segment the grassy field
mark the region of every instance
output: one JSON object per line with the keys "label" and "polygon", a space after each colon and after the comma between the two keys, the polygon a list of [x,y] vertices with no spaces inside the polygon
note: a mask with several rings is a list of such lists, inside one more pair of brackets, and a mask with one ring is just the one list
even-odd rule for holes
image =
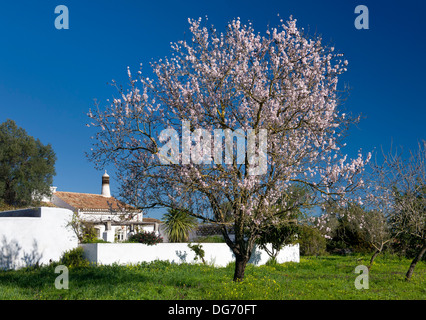
{"label": "grassy field", "polygon": [[357,290],[354,283],[357,276],[354,272],[356,265],[368,264],[368,256],[325,256],[323,257],[302,257],[300,263],[288,263],[256,267],[251,265],[247,267],[244,281],[237,283],[232,282],[233,264],[223,269],[202,265],[184,264],[178,265],[158,261],[153,263],[130,266],[108,266],[77,268],[69,268],[69,289],[57,290],[54,285],[55,279],[59,274],[55,274],[53,265],[30,270],[8,271],[0,271],[0,299],[45,299],[49,300],[64,299],[150,299],[162,300],[201,299],[276,300],[293,299],[334,300],[368,299],[383,300],[395,299],[412,300],[426,300],[426,262],[418,262],[412,281],[406,282],[403,277],[411,261],[393,256],[379,256],[369,274],[369,289]]}

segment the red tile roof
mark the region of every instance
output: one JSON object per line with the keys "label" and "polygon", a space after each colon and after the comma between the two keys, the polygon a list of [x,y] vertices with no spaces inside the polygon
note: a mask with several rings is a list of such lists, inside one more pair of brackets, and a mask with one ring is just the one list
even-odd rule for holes
{"label": "red tile roof", "polygon": [[113,197],[105,197],[101,195],[95,194],[80,193],[70,192],[64,192],[56,191],[53,195],[57,197],[69,205],[77,209],[84,210],[121,210],[123,207],[127,210],[136,210],[135,208],[122,202],[118,200]]}

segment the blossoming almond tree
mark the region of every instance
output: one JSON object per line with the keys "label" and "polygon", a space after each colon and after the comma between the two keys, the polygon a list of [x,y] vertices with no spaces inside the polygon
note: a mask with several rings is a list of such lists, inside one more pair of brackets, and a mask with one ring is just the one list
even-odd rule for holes
{"label": "blossoming almond tree", "polygon": [[[282,21],[278,28],[268,28],[264,35],[255,32],[251,24],[244,26],[238,17],[228,24],[224,33],[203,26],[200,20],[189,20],[191,39],[172,44],[172,56],[153,63],[154,79],[143,77],[141,69],[136,80],[128,70],[129,85],[126,90],[116,84],[119,95],[104,108],[98,105],[88,113],[97,132],[89,158],[100,168],[111,163],[116,166],[118,176],[122,182],[121,191],[124,198],[142,208],[168,207],[185,210],[195,217],[218,224],[228,245],[236,257],[234,280],[243,280],[245,267],[250,258],[255,242],[265,227],[283,220],[276,217],[305,203],[294,201],[287,206],[281,203],[279,211],[269,210],[293,184],[300,184],[311,189],[317,200],[329,198],[340,200],[362,184],[360,176],[366,161],[360,153],[357,159],[348,162],[340,151],[341,140],[349,125],[355,121],[338,110],[338,78],[346,69],[347,62],[331,48],[323,46],[320,38],[308,39],[296,26],[296,20]],[[247,154],[236,156],[225,142],[225,153],[217,152],[226,133],[235,135],[237,148],[247,146]],[[224,130],[225,134],[218,137],[214,133],[217,129]],[[237,138],[246,133],[243,141]],[[234,236],[228,234],[232,226]]]}

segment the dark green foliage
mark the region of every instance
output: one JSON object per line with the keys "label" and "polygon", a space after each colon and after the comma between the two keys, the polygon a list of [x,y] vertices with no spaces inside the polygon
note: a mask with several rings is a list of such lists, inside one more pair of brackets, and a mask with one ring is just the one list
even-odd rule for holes
{"label": "dark green foliage", "polygon": [[304,225],[299,228],[298,240],[300,249],[300,254],[306,256],[313,256],[324,255],[326,252],[326,240],[319,230],[317,228],[310,226]]}
{"label": "dark green foliage", "polygon": [[[415,258],[426,242],[426,187],[425,182],[418,179],[414,190],[404,192],[400,192],[395,186],[393,195],[399,209],[391,218],[392,231],[395,236],[395,240],[392,245],[392,249],[399,254],[411,259]],[[426,262],[426,255],[423,255],[422,259]]]}
{"label": "dark green foliage", "polygon": [[200,259],[204,265],[206,262],[204,258],[205,254],[205,252],[202,248],[202,245],[200,244],[193,244],[195,245],[188,244],[188,247],[192,250],[194,251],[195,255],[194,260]]}
{"label": "dark green foliage", "polygon": [[[407,258],[412,259],[416,256],[421,249],[424,244],[422,240],[418,238],[413,237],[409,234],[405,233],[401,233],[396,237],[391,246],[391,250]],[[423,255],[422,260],[426,262],[426,255]]]}
{"label": "dark green foliage", "polygon": [[7,205],[16,206],[25,206],[30,205],[34,202],[33,197],[36,196],[36,200],[40,200],[42,195],[49,195],[52,182],[55,171],[54,167],[56,159],[55,154],[50,144],[44,145],[38,140],[28,135],[24,129],[18,127],[13,120],[8,120],[0,125],[0,201]]}
{"label": "dark green foliage", "polygon": [[358,228],[353,228],[353,225],[349,224],[347,217],[338,217],[338,225],[334,233],[334,237],[327,242],[327,251],[334,253],[343,250],[348,250],[356,252],[369,252],[373,249],[366,239],[364,237],[364,233]]}
{"label": "dark green foliage", "polygon": [[162,243],[163,241],[162,237],[155,234],[155,232],[143,232],[132,235],[131,237],[130,237],[128,242],[142,243],[148,245],[154,245],[158,243]]}
{"label": "dark green foliage", "polygon": [[[279,251],[283,246],[295,243],[301,226],[294,223],[284,223],[278,226],[271,225],[265,228],[257,242],[268,254],[272,258],[276,257]],[[267,246],[268,244],[272,244],[272,249]]]}
{"label": "dark green foliage", "polygon": [[87,267],[91,264],[90,263],[84,256],[84,251],[82,247],[78,247],[65,252],[64,252],[59,262],[59,263],[64,265],[68,267],[68,268],[83,267]]}
{"label": "dark green foliage", "polygon": [[373,250],[370,240],[373,236],[366,231],[374,232],[374,228],[379,228],[379,225],[375,226],[372,223],[374,212],[365,210],[363,207],[355,203],[349,203],[346,207],[329,206],[326,210],[331,216],[328,224],[332,230],[331,239],[327,240],[327,251],[331,253],[348,252],[354,252],[367,253]]}
{"label": "dark green foliage", "polygon": [[82,223],[81,228],[81,243],[93,243],[97,242],[98,238],[96,234],[96,231],[93,225],[89,223]]}
{"label": "dark green foliage", "polygon": [[[272,259],[274,259],[283,246],[295,243],[297,239],[298,235],[301,231],[301,226],[299,222],[303,216],[303,212],[301,210],[301,206],[307,207],[309,203],[309,192],[305,187],[293,184],[275,205],[271,207],[271,215],[278,219],[279,223],[267,225],[263,228],[256,242],[261,248],[265,250]],[[270,243],[272,247],[269,246]]]}

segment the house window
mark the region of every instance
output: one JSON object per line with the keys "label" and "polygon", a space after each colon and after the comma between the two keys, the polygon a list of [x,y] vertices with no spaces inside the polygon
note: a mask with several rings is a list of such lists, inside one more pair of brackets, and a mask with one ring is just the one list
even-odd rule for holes
{"label": "house window", "polygon": [[117,241],[119,242],[124,241],[124,234],[123,230],[117,230],[116,237],[117,237]]}

